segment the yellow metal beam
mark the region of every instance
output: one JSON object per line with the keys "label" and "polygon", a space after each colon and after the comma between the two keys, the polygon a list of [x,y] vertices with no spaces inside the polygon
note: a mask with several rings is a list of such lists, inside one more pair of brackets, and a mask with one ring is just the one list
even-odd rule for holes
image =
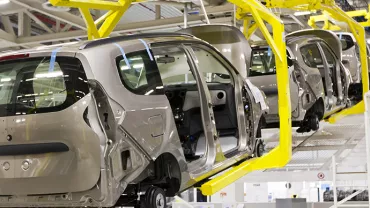
{"label": "yellow metal beam", "polygon": [[119,1],[121,5],[121,9],[112,13],[111,15],[107,17],[102,25],[99,29],[99,33],[101,38],[109,36],[111,32],[112,32],[123,15],[127,10],[131,4],[133,2],[130,0],[119,0]]}
{"label": "yellow metal beam", "polygon": [[[84,19],[87,26],[88,36],[89,40],[103,38],[108,36],[113,30],[123,15],[127,10],[133,1],[131,0],[118,0],[118,2],[107,1],[97,0],[50,0],[50,3],[55,6],[62,6],[78,8],[83,16]],[[108,10],[108,12],[101,17],[94,21],[89,10],[91,9]]]}
{"label": "yellow metal beam", "polygon": [[49,0],[52,5],[57,6],[61,6],[77,8],[97,9],[102,10],[120,10],[121,8],[121,4],[117,2],[110,1],[94,0]]}
{"label": "yellow metal beam", "polygon": [[244,29],[243,34],[244,34],[246,39],[249,40],[250,38],[255,32],[258,28],[258,25],[255,23],[251,23],[251,19],[253,18],[245,18],[243,21],[243,31]]}
{"label": "yellow metal beam", "polygon": [[[245,18],[247,13],[250,12],[259,28],[265,37],[275,54],[279,54],[280,57],[275,56],[277,71],[277,80],[279,100],[280,132],[280,142],[278,146],[267,154],[262,157],[246,161],[217,177],[202,185],[201,188],[202,193],[206,195],[211,195],[248,173],[255,170],[280,167],[285,166],[291,157],[291,114],[289,90],[286,60],[281,58],[286,56],[285,51],[285,43],[283,35],[284,27],[279,18],[267,11],[265,7],[259,2],[254,0],[246,2],[248,0],[228,0],[239,7],[237,17],[240,19]],[[305,0],[301,1],[291,0],[280,1],[269,0],[265,2],[267,7],[293,8],[298,9],[317,10],[322,9],[326,11],[336,19],[347,22],[353,34],[355,32],[357,41],[361,42],[362,48],[360,53],[362,66],[363,82],[363,87],[364,91],[368,91],[368,78],[366,52],[363,47],[365,43],[364,28],[343,12],[340,8],[336,6],[334,1],[330,0]],[[356,114],[364,112],[363,102],[352,107],[330,117],[328,122],[334,122],[344,116],[351,114]],[[264,23],[264,21],[272,25],[274,35],[272,39]],[[326,27],[330,28],[334,26],[328,22]],[[246,38],[249,35],[245,34]]]}
{"label": "yellow metal beam", "polygon": [[94,38],[99,38],[99,33],[95,25],[94,21],[92,17],[89,9],[85,8],[79,8],[80,12],[83,16],[85,21],[86,26],[87,24],[88,39],[91,40]]}
{"label": "yellow metal beam", "polygon": [[[368,61],[366,49],[366,45],[365,32],[364,27],[345,12],[335,5],[323,5],[323,9],[330,14],[333,19],[347,23],[351,31],[354,36],[359,47],[360,53],[361,68],[362,74],[363,96],[369,89],[368,65]],[[328,121],[332,123],[347,115],[363,113],[365,110],[364,106],[363,101],[356,105],[340,112],[330,117]]]}
{"label": "yellow metal beam", "polygon": [[[211,195],[215,193],[250,172],[262,169],[283,167],[290,161],[292,152],[291,121],[291,113],[289,83],[289,76],[287,68],[286,49],[284,34],[284,26],[281,20],[257,0],[228,0],[232,3],[239,7],[236,15],[238,19],[245,19],[248,13],[252,15],[258,27],[274,52],[277,72],[278,99],[280,123],[280,144],[267,154],[261,157],[246,161],[217,177],[203,184],[200,189],[204,195]],[[268,31],[265,22],[269,23],[273,28],[273,37]],[[248,35],[244,30],[246,38]]]}

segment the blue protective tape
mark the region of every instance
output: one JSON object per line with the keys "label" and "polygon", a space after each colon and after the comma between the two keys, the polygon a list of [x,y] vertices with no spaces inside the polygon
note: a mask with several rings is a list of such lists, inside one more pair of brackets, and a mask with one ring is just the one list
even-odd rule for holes
{"label": "blue protective tape", "polygon": [[149,46],[147,44],[144,40],[140,39],[139,39],[144,45],[146,49],[151,61],[153,61],[153,58],[150,52]]}
{"label": "blue protective tape", "polygon": [[341,41],[342,37],[342,34],[339,34],[339,38]]}
{"label": "blue protective tape", "polygon": [[62,47],[58,47],[60,48],[57,48],[52,51],[50,61],[49,68],[48,72],[52,72],[54,71],[54,67],[57,53],[61,50]]}
{"label": "blue protective tape", "polygon": [[271,52],[271,47],[268,47],[268,56],[271,56],[272,50]]}
{"label": "blue protective tape", "polygon": [[129,68],[130,70],[131,68],[131,67],[127,58],[123,49],[119,44],[115,43],[113,44],[118,47],[123,57],[126,64]]}

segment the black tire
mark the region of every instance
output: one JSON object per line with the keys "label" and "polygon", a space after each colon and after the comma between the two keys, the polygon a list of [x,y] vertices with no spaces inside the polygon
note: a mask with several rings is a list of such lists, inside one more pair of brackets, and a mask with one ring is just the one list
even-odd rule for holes
{"label": "black tire", "polygon": [[165,208],[166,206],[166,195],[163,189],[159,188],[160,187],[150,186],[145,194],[144,201],[141,203],[144,203],[145,207],[146,208]]}
{"label": "black tire", "polygon": [[262,140],[259,139],[257,142],[255,151],[256,157],[261,157],[264,153],[265,152],[264,145],[262,141]]}
{"label": "black tire", "polygon": [[319,123],[320,123],[319,119],[317,115],[314,115],[309,118],[309,123],[311,130],[316,131],[319,129]]}

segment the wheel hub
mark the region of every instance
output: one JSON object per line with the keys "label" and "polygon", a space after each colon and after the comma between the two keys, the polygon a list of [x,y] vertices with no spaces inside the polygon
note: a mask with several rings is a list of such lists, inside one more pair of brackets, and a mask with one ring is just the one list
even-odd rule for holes
{"label": "wheel hub", "polygon": [[164,208],[165,204],[164,206],[164,196],[162,194],[158,194],[160,195],[157,195],[156,200],[156,207],[159,208]]}

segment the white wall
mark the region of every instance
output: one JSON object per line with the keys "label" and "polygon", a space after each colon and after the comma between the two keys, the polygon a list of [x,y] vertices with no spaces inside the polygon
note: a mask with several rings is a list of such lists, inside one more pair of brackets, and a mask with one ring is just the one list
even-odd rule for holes
{"label": "white wall", "polygon": [[249,203],[253,203],[268,202],[268,184],[266,183],[245,183],[244,188],[244,201]]}
{"label": "white wall", "polygon": [[[250,182],[244,183],[244,188],[241,183],[232,184],[223,189],[215,194],[211,196],[211,202],[241,202],[254,203],[258,203],[275,202],[275,199],[280,198],[292,198],[294,194],[299,198],[306,198],[307,202],[323,202],[323,195],[326,186],[330,186],[331,191],[332,189],[332,181],[310,181],[308,182],[302,181],[300,182],[289,182],[291,184],[291,188],[287,189],[286,185],[288,182]],[[338,181],[337,185],[343,186],[344,185],[349,187],[345,188],[340,189],[348,189],[358,186],[356,187],[362,186],[367,184],[366,180],[359,180],[353,181]]]}

